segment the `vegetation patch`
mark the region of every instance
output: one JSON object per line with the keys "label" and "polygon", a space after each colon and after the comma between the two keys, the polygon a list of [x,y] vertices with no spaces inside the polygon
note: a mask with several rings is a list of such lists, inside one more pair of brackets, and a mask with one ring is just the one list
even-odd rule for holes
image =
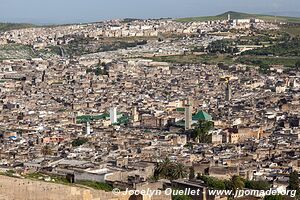
{"label": "vegetation patch", "polygon": [[11,59],[29,59],[35,57],[36,57],[36,55],[34,51],[32,50],[30,46],[18,44],[3,44],[5,45],[0,45],[0,60]]}
{"label": "vegetation patch", "polygon": [[88,142],[88,139],[86,138],[78,138],[72,141],[72,145],[73,147],[77,147],[82,145]]}
{"label": "vegetation patch", "polygon": [[81,185],[82,185],[98,190],[103,190],[107,192],[111,191],[113,190],[113,186],[109,184],[105,183],[96,182],[92,181],[79,181],[75,183]]}
{"label": "vegetation patch", "polygon": [[36,27],[35,25],[26,23],[0,23],[0,32],[10,31],[11,30],[18,29],[31,28]]}

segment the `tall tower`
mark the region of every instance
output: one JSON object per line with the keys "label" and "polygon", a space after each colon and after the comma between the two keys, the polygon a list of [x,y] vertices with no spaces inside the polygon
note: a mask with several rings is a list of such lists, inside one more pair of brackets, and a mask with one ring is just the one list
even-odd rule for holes
{"label": "tall tower", "polygon": [[86,135],[90,135],[91,133],[91,129],[90,124],[88,121],[86,124]]}
{"label": "tall tower", "polygon": [[42,82],[46,81],[45,80],[45,76],[46,74],[45,69],[42,74]]}
{"label": "tall tower", "polygon": [[185,106],[185,130],[187,130],[191,129],[192,121],[192,105],[191,100],[189,97],[188,99]]}
{"label": "tall tower", "polygon": [[132,110],[132,118],[133,122],[137,122],[139,119],[139,115],[137,111],[137,108],[134,106]]}
{"label": "tall tower", "polygon": [[111,108],[110,109],[110,118],[111,124],[113,124],[117,123],[117,107],[113,107]]}
{"label": "tall tower", "polygon": [[225,94],[225,99],[226,101],[230,101],[232,97],[232,92],[231,87],[229,81],[229,79],[226,83]]}
{"label": "tall tower", "polygon": [[229,13],[228,15],[228,21],[232,20],[231,19],[231,15]]}

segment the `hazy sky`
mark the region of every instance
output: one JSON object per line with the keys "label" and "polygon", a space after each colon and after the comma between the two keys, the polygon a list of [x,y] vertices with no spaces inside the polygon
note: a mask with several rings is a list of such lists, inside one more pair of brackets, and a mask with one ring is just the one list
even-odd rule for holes
{"label": "hazy sky", "polygon": [[298,16],[300,8],[300,0],[0,0],[0,21],[5,22],[21,22],[44,23],[60,23],[83,22],[89,22],[98,21],[106,19],[131,18],[150,18],[171,17],[175,18],[179,17],[198,16],[215,15],[230,10],[254,13],[293,13]]}

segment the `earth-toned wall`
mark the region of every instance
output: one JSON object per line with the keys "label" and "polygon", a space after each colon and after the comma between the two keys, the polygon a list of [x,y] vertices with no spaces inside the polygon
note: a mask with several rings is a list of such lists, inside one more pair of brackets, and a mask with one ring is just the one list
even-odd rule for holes
{"label": "earth-toned wall", "polygon": [[[120,196],[115,195],[111,192],[100,191],[98,190],[88,189],[81,187],[73,187],[65,185],[58,184],[38,181],[34,181],[26,179],[20,179],[3,176],[0,176],[0,200],[62,200],[129,200],[129,196],[118,195]],[[152,197],[143,197],[143,200],[171,200],[170,196],[154,196]]]}

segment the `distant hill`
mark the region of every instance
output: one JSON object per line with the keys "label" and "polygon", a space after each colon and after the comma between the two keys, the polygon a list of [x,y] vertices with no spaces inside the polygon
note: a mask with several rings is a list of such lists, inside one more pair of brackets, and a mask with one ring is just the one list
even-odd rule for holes
{"label": "distant hill", "polygon": [[34,27],[36,26],[32,24],[22,23],[0,23],[0,32],[8,31],[11,30],[18,29],[29,28]]}
{"label": "distant hill", "polygon": [[294,17],[278,16],[270,15],[252,14],[230,11],[219,15],[213,16],[196,17],[184,18],[176,19],[176,21],[181,22],[206,21],[220,20],[224,20],[228,19],[228,14],[232,15],[231,16],[231,19],[237,19],[254,18],[261,19],[266,21],[275,22],[275,21],[280,22],[296,23],[300,23],[300,18]]}

